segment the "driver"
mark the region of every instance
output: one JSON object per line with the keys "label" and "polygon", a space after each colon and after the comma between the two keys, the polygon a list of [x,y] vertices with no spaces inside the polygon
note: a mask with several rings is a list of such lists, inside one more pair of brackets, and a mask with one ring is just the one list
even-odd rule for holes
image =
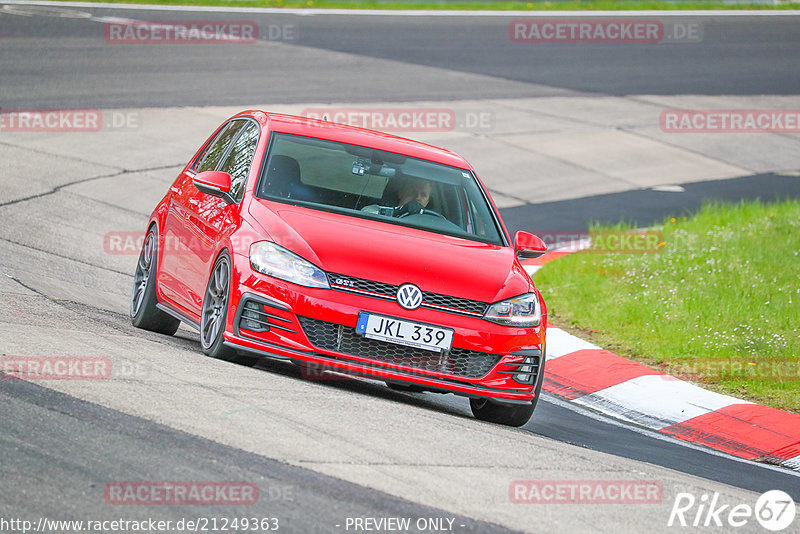
{"label": "driver", "polygon": [[400,187],[397,193],[398,203],[396,207],[383,207],[376,204],[365,206],[361,211],[389,216],[398,217],[402,217],[425,212],[430,200],[432,192],[433,186],[431,181],[420,178],[412,177],[406,179]]}
{"label": "driver", "polygon": [[420,204],[422,208],[426,208],[429,202],[432,190],[432,185],[430,181],[420,178],[410,178],[402,186],[398,194],[399,202],[398,206],[404,206],[410,202],[415,201]]}

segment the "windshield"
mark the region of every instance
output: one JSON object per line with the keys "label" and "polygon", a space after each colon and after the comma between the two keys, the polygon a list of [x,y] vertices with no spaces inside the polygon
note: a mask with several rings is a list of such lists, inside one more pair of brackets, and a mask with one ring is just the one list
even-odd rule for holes
{"label": "windshield", "polygon": [[271,143],[269,156],[256,192],[259,197],[398,224],[500,245],[503,241],[492,211],[473,174],[465,170],[412,157],[343,143],[287,134],[275,133]]}

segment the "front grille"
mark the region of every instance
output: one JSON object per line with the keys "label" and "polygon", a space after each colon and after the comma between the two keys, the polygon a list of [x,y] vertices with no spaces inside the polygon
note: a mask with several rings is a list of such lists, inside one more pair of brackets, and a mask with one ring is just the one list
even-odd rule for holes
{"label": "front grille", "polygon": [[[332,288],[339,290],[365,294],[369,296],[391,300],[395,300],[397,291],[400,286],[333,273],[328,273],[328,280]],[[437,309],[448,308],[442,311],[482,317],[489,304],[483,302],[430,292],[423,292],[423,302],[420,307],[431,309]]]}
{"label": "front grille", "polygon": [[404,366],[422,370],[438,372],[466,378],[482,378],[500,361],[501,356],[453,347],[449,353],[438,353],[371,339],[357,334],[354,328],[306,317],[298,316],[299,321],[311,343],[318,348],[369,359],[385,363]]}
{"label": "front grille", "polygon": [[469,300],[461,298],[427,292],[423,292],[423,306],[426,304],[437,306],[442,306],[472,313],[482,317],[488,305],[482,302]]}

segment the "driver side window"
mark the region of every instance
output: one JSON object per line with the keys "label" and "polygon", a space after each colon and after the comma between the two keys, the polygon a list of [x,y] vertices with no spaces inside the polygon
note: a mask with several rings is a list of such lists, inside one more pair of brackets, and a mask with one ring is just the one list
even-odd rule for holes
{"label": "driver side window", "polygon": [[216,170],[221,159],[225,154],[229,145],[239,132],[247,123],[241,119],[229,122],[227,126],[223,128],[209,145],[203,155],[199,158],[194,170],[198,173],[209,170]]}
{"label": "driver side window", "polygon": [[241,200],[246,179],[249,172],[256,148],[259,137],[260,129],[257,123],[248,121],[248,125],[236,139],[230,152],[219,170],[229,173],[231,176],[231,194],[238,203]]}

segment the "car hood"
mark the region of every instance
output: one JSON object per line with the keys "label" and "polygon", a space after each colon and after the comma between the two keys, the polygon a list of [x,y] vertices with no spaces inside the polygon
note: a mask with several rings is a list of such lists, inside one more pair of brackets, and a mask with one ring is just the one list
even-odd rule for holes
{"label": "car hood", "polygon": [[422,290],[486,302],[494,302],[531,291],[533,286],[530,278],[516,260],[513,249],[381,222],[258,199],[251,203],[249,207],[252,223],[260,227],[267,238],[312,262],[327,272],[398,285],[409,282],[417,284]]}

